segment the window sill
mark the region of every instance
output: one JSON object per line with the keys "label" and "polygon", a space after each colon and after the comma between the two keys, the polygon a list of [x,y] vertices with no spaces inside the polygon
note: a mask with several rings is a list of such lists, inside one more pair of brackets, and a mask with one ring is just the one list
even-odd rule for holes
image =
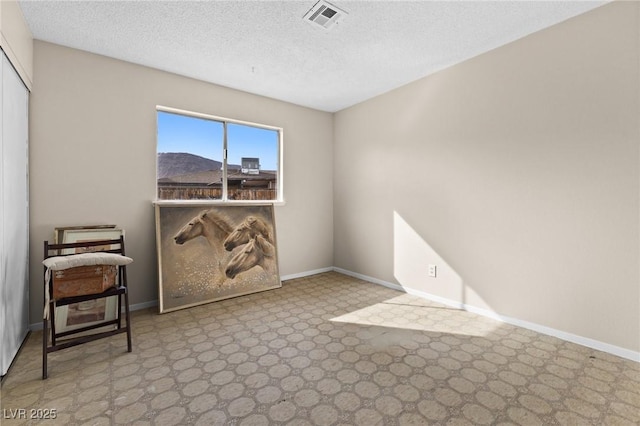
{"label": "window sill", "polygon": [[241,200],[224,201],[222,200],[156,200],[152,201],[152,206],[200,206],[223,205],[233,206],[250,205],[267,205],[282,206],[286,205],[286,201],[263,201]]}

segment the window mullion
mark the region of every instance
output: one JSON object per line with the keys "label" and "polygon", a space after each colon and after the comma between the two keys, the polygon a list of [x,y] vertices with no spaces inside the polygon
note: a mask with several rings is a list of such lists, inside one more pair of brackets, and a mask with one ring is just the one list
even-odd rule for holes
{"label": "window mullion", "polygon": [[227,122],[223,120],[223,163],[222,168],[223,166],[222,181],[222,201],[228,201],[228,190],[227,167],[228,159],[227,152],[228,154],[227,147]]}

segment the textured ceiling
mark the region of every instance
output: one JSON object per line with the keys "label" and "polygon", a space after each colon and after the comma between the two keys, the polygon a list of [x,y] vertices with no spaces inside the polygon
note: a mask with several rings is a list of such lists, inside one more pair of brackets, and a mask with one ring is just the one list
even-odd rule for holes
{"label": "textured ceiling", "polygon": [[350,106],[602,5],[607,1],[332,1],[349,14],[329,31],[307,24],[302,18],[317,0],[277,1],[23,1],[19,2],[34,38],[147,66],[320,110],[333,112]]}

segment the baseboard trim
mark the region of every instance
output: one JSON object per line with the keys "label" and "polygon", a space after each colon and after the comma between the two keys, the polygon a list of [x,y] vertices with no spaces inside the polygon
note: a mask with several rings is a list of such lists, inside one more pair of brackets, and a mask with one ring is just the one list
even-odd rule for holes
{"label": "baseboard trim", "polygon": [[502,315],[489,310],[476,307],[458,302],[428,293],[412,289],[405,288],[397,284],[385,281],[362,274],[350,271],[342,268],[334,267],[334,271],[366,281],[400,291],[449,306],[494,319],[504,323],[524,328],[584,346],[640,363],[640,352],[634,351],[585,337],[566,332],[523,320]]}
{"label": "baseboard trim", "polygon": [[[334,267],[325,267],[327,268],[322,268],[298,273],[281,276],[281,281],[283,281],[315,275],[322,273],[334,271]],[[136,304],[130,305],[130,309],[132,312],[135,311],[154,307],[158,306],[158,300],[149,301]],[[42,321],[29,325],[29,331],[35,331],[42,330],[43,328]]]}
{"label": "baseboard trim", "polygon": [[130,304],[130,309],[131,311],[135,311],[149,308],[158,306],[158,300],[153,300],[151,301],[145,302],[137,304],[131,305]]}
{"label": "baseboard trim", "polygon": [[315,275],[322,273],[335,271],[335,267],[325,267],[327,268],[323,268],[297,273],[285,275],[280,277],[281,281],[285,281]]}
{"label": "baseboard trim", "polygon": [[[281,281],[283,281],[315,275],[322,273],[335,271],[333,267],[325,267],[327,268],[322,268],[298,273],[281,276]],[[136,304],[130,305],[130,309],[132,312],[135,311],[154,307],[158,306],[158,300],[149,301]],[[29,331],[35,331],[42,330],[43,328],[42,321],[29,325]]]}
{"label": "baseboard trim", "polygon": [[[452,307],[497,320],[504,323],[524,328],[607,353],[640,363],[640,352],[638,352],[567,332],[523,320],[502,315],[492,311],[465,304],[435,295],[417,290],[405,288],[400,285],[337,267],[327,267],[308,271],[281,276],[281,281],[291,280],[333,271],[392,289],[416,296]],[[131,311],[141,310],[157,306],[158,300],[154,300],[131,305]],[[42,330],[42,321],[29,326],[30,331]]]}

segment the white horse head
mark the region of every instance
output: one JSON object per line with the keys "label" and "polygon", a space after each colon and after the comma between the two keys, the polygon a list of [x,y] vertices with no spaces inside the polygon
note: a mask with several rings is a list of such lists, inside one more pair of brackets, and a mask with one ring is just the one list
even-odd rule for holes
{"label": "white horse head", "polygon": [[178,231],[174,238],[175,243],[181,245],[190,240],[201,236],[205,237],[212,245],[227,237],[233,230],[226,220],[211,210],[203,211],[193,218]]}

